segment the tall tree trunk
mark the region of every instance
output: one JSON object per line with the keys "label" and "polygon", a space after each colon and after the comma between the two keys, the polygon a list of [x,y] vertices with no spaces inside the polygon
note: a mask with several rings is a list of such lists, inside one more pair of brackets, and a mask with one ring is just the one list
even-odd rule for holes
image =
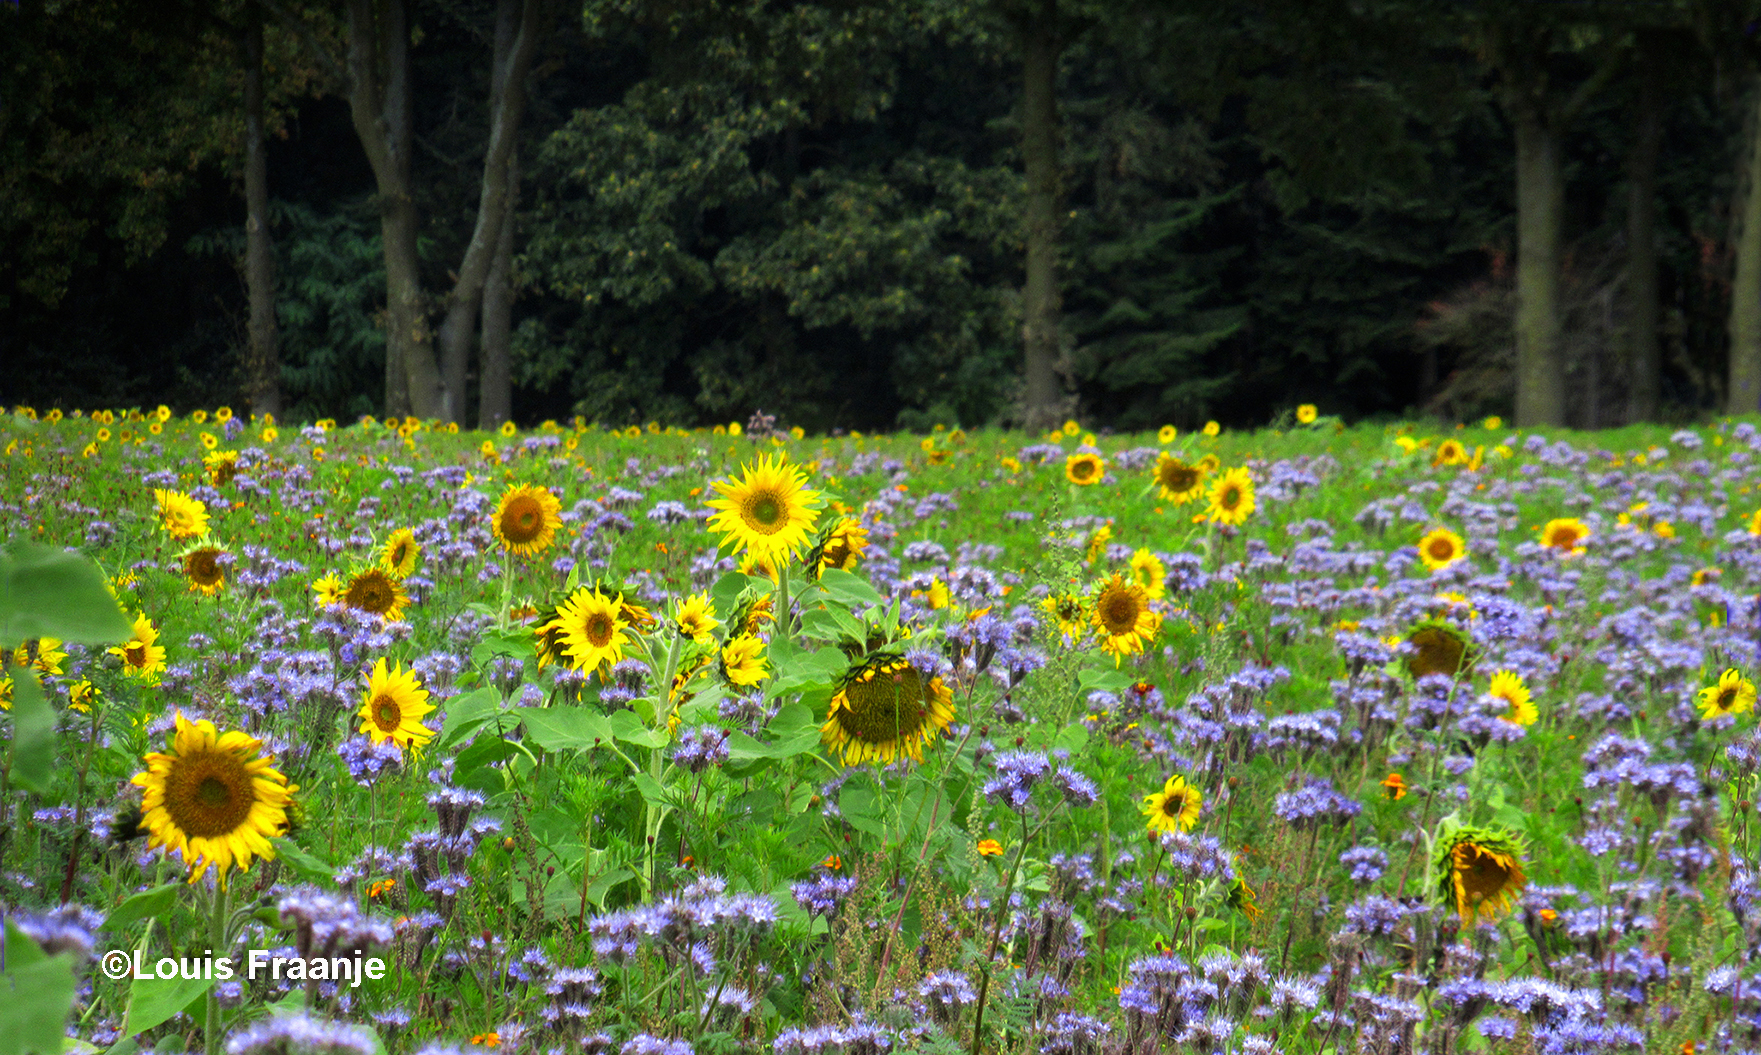
{"label": "tall tree trunk", "polygon": [[1729,321],[1729,368],[1726,412],[1733,415],[1754,413],[1761,408],[1761,78],[1755,78],[1752,87],[1751,106],[1755,108],[1748,121],[1746,164],[1742,177],[1745,188],[1739,231],[1735,240],[1735,271],[1732,282]]}
{"label": "tall tree trunk", "polygon": [[1642,38],[1638,50],[1638,99],[1629,169],[1629,200],[1627,224],[1628,259],[1627,288],[1629,341],[1629,422],[1650,421],[1658,415],[1660,396],[1659,288],[1656,237],[1656,181],[1662,125],[1657,63],[1652,45]]}
{"label": "tall tree trunk", "polygon": [[464,423],[467,373],[478,316],[483,302],[484,286],[496,255],[510,201],[509,165],[524,103],[523,85],[540,32],[540,0],[499,0],[490,86],[490,130],[481,186],[479,211],[440,330],[441,364],[446,395],[445,418]]}
{"label": "tall tree trunk", "polygon": [[390,417],[413,413],[424,418],[440,417],[444,407],[441,377],[435,360],[422,289],[417,245],[419,222],[410,174],[413,139],[407,0],[350,0],[348,8],[350,104],[354,126],[376,177],[387,276],[385,413]]}
{"label": "tall tree trunk", "polygon": [[249,306],[247,365],[247,384],[252,413],[278,415],[282,414],[277,323],[275,312],[275,283],[273,249],[269,228],[266,145],[264,135],[263,41],[263,13],[254,3],[247,12],[248,22],[244,36],[245,196],[247,205],[245,271]]}
{"label": "tall tree trunk", "polygon": [[511,417],[511,310],[513,299],[511,283],[511,262],[515,239],[515,218],[518,199],[518,163],[516,152],[508,158],[508,200],[493,262],[484,287],[481,325],[480,394],[478,427],[485,430],[495,429]]}
{"label": "tall tree trunk", "polygon": [[1530,108],[1516,113],[1518,233],[1516,338],[1517,344],[1516,424],[1520,427],[1565,425],[1565,373],[1562,353],[1559,300],[1564,182],[1559,137],[1542,114]]}
{"label": "tall tree trunk", "polygon": [[1041,0],[1037,12],[1023,24],[1023,121],[1022,146],[1026,183],[1025,223],[1026,262],[1022,309],[1025,362],[1024,428],[1031,433],[1048,429],[1062,416],[1063,404],[1059,374],[1061,301],[1057,265],[1061,225],[1059,221],[1060,179],[1059,132],[1055,92],[1057,67],[1062,46],[1055,0]]}

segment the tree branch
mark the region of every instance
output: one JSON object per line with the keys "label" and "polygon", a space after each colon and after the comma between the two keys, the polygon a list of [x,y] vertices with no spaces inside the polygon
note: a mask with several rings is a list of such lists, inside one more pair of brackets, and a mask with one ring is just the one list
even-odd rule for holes
{"label": "tree branch", "polygon": [[1608,84],[1625,62],[1628,40],[1623,37],[1618,41],[1612,44],[1597,70],[1576,89],[1571,96],[1553,115],[1553,128],[1563,131],[1599,91]]}
{"label": "tree branch", "polygon": [[289,29],[299,36],[309,51],[337,83],[341,92],[347,94],[351,86],[351,81],[347,70],[328,50],[305,23],[299,19],[277,0],[255,0],[264,8],[272,13]]}

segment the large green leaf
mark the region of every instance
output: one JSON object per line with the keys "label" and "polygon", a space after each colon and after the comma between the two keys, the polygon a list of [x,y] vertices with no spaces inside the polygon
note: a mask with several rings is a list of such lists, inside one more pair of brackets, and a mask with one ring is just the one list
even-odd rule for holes
{"label": "large green leaf", "polygon": [[612,741],[615,735],[611,724],[605,715],[581,707],[559,707],[555,708],[518,708],[513,712],[526,727],[528,741],[547,751],[589,750]]}
{"label": "large green leaf", "polygon": [[11,713],[14,724],[12,751],[12,779],[24,789],[39,793],[46,792],[53,771],[56,745],[55,728],[55,712],[42,692],[34,669],[14,669],[14,703]]}
{"label": "large green leaf", "polygon": [[[213,978],[151,978],[135,978],[131,986],[125,1034],[136,1034],[153,1028],[199,1001],[216,982]],[[143,957],[143,967],[151,969],[152,964]]]}
{"label": "large green leaf", "polygon": [[71,956],[64,954],[50,958],[8,920],[5,926],[6,971],[0,974],[0,1036],[0,1055],[60,1055],[67,1021],[76,994]]}
{"label": "large green leaf", "polygon": [[103,574],[91,560],[79,554],[32,544],[21,544],[0,556],[0,641],[10,643],[46,636],[87,644],[106,644],[128,640],[133,626],[107,588]]}

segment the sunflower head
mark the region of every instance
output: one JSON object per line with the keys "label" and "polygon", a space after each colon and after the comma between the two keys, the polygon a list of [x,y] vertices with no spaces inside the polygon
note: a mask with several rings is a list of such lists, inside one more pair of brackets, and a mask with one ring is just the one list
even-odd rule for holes
{"label": "sunflower head", "polygon": [[1541,530],[1540,542],[1543,546],[1553,549],[1562,556],[1572,556],[1583,552],[1583,541],[1591,535],[1590,529],[1580,520],[1575,518],[1556,518],[1549,521]]}
{"label": "sunflower head", "polygon": [[230,555],[224,547],[213,545],[203,545],[188,549],[179,556],[181,569],[190,590],[206,596],[214,596],[225,586],[226,570],[223,558]]}
{"label": "sunflower head", "polygon": [[165,648],[157,644],[158,631],[145,615],[141,614],[134,620],[130,639],[122,644],[109,649],[108,654],[121,657],[124,673],[148,684],[156,684],[160,673],[165,669]]}
{"label": "sunflower head", "polygon": [[1105,471],[1105,462],[1099,455],[1091,453],[1078,453],[1067,456],[1066,465],[1066,478],[1070,483],[1080,486],[1091,486],[1101,481]]}
{"label": "sunflower head", "polygon": [[230,869],[247,870],[255,857],[271,860],[275,854],[269,840],[285,832],[291,792],[296,791],[274,767],[274,759],[262,753],[262,743],[241,731],[220,732],[210,721],[189,722],[179,711],[171,751],[145,755],[146,770],[134,776],[132,782],[144,789],[141,826],[149,833],[149,848],[175,849],[192,869],[191,883],[215,867],[223,885]]}
{"label": "sunflower head", "polygon": [[1120,573],[1114,573],[1110,580],[1102,584],[1094,599],[1090,619],[1097,636],[1101,638],[1104,650],[1115,656],[1116,665],[1124,655],[1139,652],[1160,631],[1161,617],[1150,608],[1150,599],[1146,590],[1134,581],[1128,581]]}
{"label": "sunflower head", "polygon": [[1071,593],[1054,593],[1040,602],[1040,607],[1054,618],[1058,626],[1060,633],[1074,640],[1083,636],[1089,614],[1081,597]]}
{"label": "sunflower head", "polygon": [[560,525],[560,500],[547,488],[529,485],[510,486],[500,499],[493,521],[493,534],[509,552],[517,556],[531,556],[544,552],[553,544],[556,532]]}
{"label": "sunflower head", "polygon": [[404,607],[411,601],[400,580],[377,566],[358,572],[352,576],[342,591],[340,601],[349,607],[361,612],[379,616],[386,622],[394,622],[401,619]]}
{"label": "sunflower head", "polygon": [[1521,837],[1500,829],[1459,825],[1447,819],[1433,843],[1434,895],[1457,910],[1464,926],[1492,919],[1510,907],[1528,883],[1522,869],[1526,847]]}
{"label": "sunflower head", "polygon": [[715,615],[713,604],[707,592],[701,592],[681,600],[675,607],[673,625],[681,636],[701,642],[709,640],[715,629],[721,625]]}
{"label": "sunflower head", "polygon": [[1440,443],[1433,461],[1433,466],[1444,465],[1456,465],[1467,464],[1470,460],[1470,456],[1465,447],[1459,440],[1450,439]]}
{"label": "sunflower head", "polygon": [[238,469],[238,453],[234,451],[217,451],[209,452],[204,458],[204,466],[208,473],[213,486],[222,487],[229,483],[236,477]]}
{"label": "sunflower head", "polygon": [[897,655],[884,654],[868,658],[847,671],[830,704],[827,721],[822,725],[822,741],[851,766],[872,760],[889,764],[904,756],[921,763],[923,748],[948,727],[954,717],[952,694],[940,677],[928,677]]}
{"label": "sunflower head", "polygon": [[1533,724],[1539,715],[1531,699],[1530,692],[1521,676],[1508,670],[1500,670],[1492,675],[1487,691],[1488,695],[1506,705],[1506,713],[1499,715],[1502,719],[1525,727]]}
{"label": "sunflower head", "polygon": [[396,531],[388,538],[381,549],[379,563],[381,568],[400,578],[408,577],[414,570],[422,552],[422,548],[415,538],[414,531],[406,527]]}
{"label": "sunflower head", "polygon": [[1206,517],[1213,522],[1236,526],[1244,523],[1256,508],[1254,484],[1250,472],[1244,467],[1237,467],[1224,473],[1209,487]]}
{"label": "sunflower head", "polygon": [[429,694],[421,685],[413,671],[404,671],[400,665],[389,670],[385,658],[380,658],[373,669],[358,715],[363,721],[359,729],[377,744],[389,741],[406,750],[426,743],[435,733],[422,724],[422,718],[434,709],[428,702]]}
{"label": "sunflower head", "polygon": [[161,528],[175,540],[205,537],[209,529],[207,507],[204,503],[183,493],[160,489],[154,489],[153,493],[158,506],[158,514]]}
{"label": "sunflower head", "polygon": [[1165,445],[1172,442],[1177,438],[1178,432],[1175,426],[1170,424],[1161,426],[1157,434],[1158,442]]}
{"label": "sunflower head", "polygon": [[1145,817],[1146,828],[1152,833],[1159,832],[1172,833],[1190,830],[1198,821],[1202,807],[1202,794],[1187,782],[1183,776],[1176,775],[1168,778],[1161,791],[1144,796],[1140,809]]}
{"label": "sunflower head", "polygon": [[1415,679],[1431,674],[1442,674],[1454,677],[1471,665],[1473,658],[1471,642],[1465,633],[1447,621],[1432,619],[1417,624],[1405,637],[1414,650],[1405,659],[1406,668]]}
{"label": "sunflower head", "polygon": [[749,687],[757,684],[770,675],[763,652],[763,642],[754,635],[742,633],[734,636],[722,647],[720,655],[723,675],[730,684],[741,687]]}
{"label": "sunflower head", "polygon": [[623,614],[623,600],[620,594],[608,597],[596,587],[581,586],[557,608],[556,618],[545,626],[560,637],[563,649],[575,669],[590,672],[615,664],[623,658],[623,650],[631,641],[624,632],[630,624]]}
{"label": "sunflower head", "polygon": [[1148,597],[1153,600],[1161,599],[1166,593],[1166,567],[1159,557],[1146,548],[1140,548],[1131,557],[1129,567],[1132,580],[1143,589]]}
{"label": "sunflower head", "polygon": [[1204,490],[1203,484],[1207,472],[1198,465],[1189,465],[1180,458],[1166,452],[1161,452],[1153,470],[1153,476],[1161,498],[1167,501],[1184,504],[1201,496]]}
{"label": "sunflower head", "polygon": [[1302,404],[1297,408],[1295,416],[1297,423],[1304,425],[1309,425],[1314,423],[1318,416],[1318,408],[1312,404]]}
{"label": "sunflower head", "polygon": [[806,545],[817,523],[819,493],[807,488],[804,471],[779,454],[774,460],[767,455],[743,467],[739,480],[718,480],[711,485],[721,496],[706,503],[718,511],[709,519],[709,526],[722,535],[722,542],[756,556],[787,559]]}
{"label": "sunflower head", "polygon": [[1465,547],[1461,537],[1447,528],[1437,527],[1422,537],[1418,545],[1419,556],[1427,568],[1434,572],[1446,568],[1465,557]]}
{"label": "sunflower head", "polygon": [[851,570],[856,566],[868,544],[868,531],[858,518],[844,517],[837,522],[808,555],[808,563],[822,573],[826,569]]}
{"label": "sunflower head", "polygon": [[1757,695],[1756,686],[1736,668],[1727,668],[1721,674],[1717,682],[1700,690],[1698,696],[1702,720],[1708,720],[1727,715],[1754,711]]}

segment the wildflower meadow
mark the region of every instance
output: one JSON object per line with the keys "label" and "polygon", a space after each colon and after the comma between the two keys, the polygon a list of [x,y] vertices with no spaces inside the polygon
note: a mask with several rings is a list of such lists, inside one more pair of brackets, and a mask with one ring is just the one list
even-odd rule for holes
{"label": "wildflower meadow", "polygon": [[1495,418],[1459,426],[1346,424],[1307,405],[1260,430],[1089,434],[1077,420],[1045,435],[940,428],[918,435],[805,435],[764,416],[716,429],[603,429],[581,420],[475,434],[411,419],[291,424],[219,410],[13,410],[0,416],[0,658],[1,1052],[247,1055],[707,1055],[1746,1052],[1761,1051],[1755,678],[1761,669],[1761,432],[1749,421],[1596,433],[1511,429]]}

